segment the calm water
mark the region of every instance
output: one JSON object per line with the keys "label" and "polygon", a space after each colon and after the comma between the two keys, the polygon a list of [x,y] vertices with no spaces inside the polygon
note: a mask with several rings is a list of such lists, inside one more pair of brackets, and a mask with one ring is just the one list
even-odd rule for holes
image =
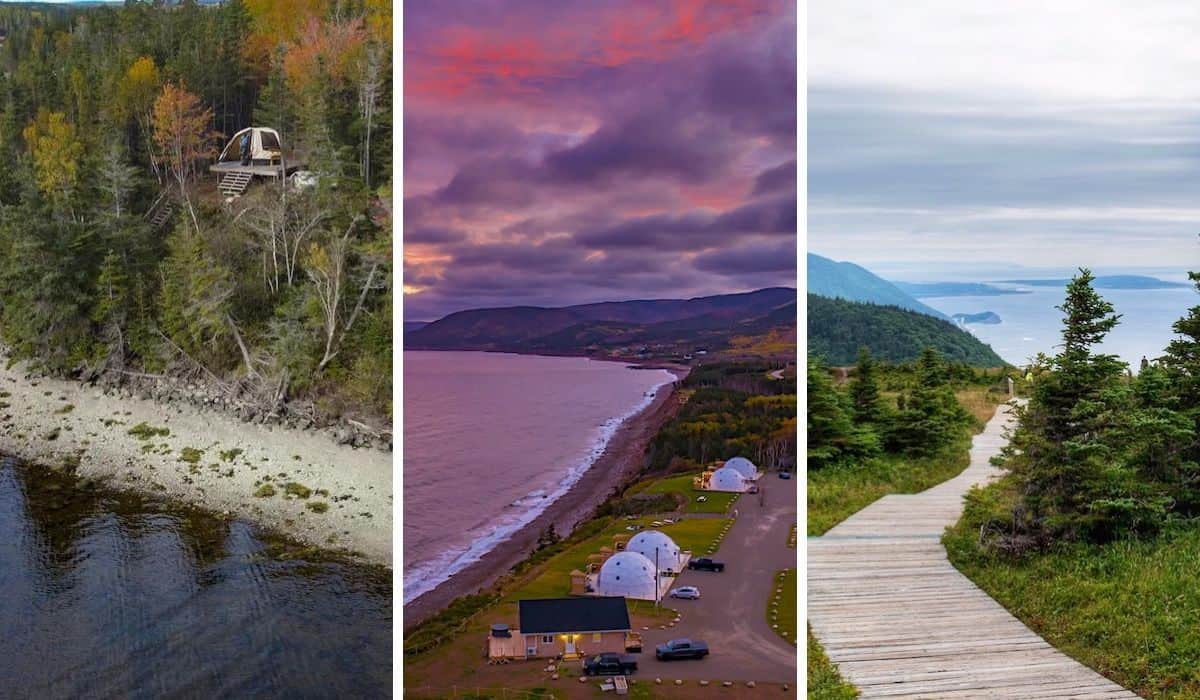
{"label": "calm water", "polygon": [[664,370],[631,370],[622,364],[578,359],[471,352],[404,352],[404,602],[414,599],[476,560],[534,518],[571,486],[597,457],[622,420],[648,405],[656,388],[674,379]]}
{"label": "calm water", "polygon": [[[966,327],[1010,363],[1023,364],[1039,352],[1054,353],[1061,340],[1062,313],[1053,307],[1062,304],[1065,293],[1063,288],[1023,287],[1033,293],[999,296],[922,298],[923,302],[946,314],[994,311],[1001,317],[1002,323],[995,325],[973,324]],[[1170,326],[1191,307],[1200,303],[1200,297],[1191,287],[1153,290],[1098,290],[1101,296],[1114,305],[1116,312],[1124,316],[1102,346],[1104,351],[1118,355],[1136,370],[1143,355],[1152,359],[1160,355],[1173,336]]]}
{"label": "calm water", "polygon": [[129,494],[100,491],[67,477],[5,459],[0,465],[0,698],[269,698],[391,697],[391,573],[374,568],[313,559],[313,553],[279,540],[261,538],[250,524],[149,501]]}

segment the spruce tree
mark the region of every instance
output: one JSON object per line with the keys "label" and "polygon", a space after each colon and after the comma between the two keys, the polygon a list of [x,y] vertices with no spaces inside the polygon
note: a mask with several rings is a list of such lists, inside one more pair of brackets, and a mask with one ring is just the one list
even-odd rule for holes
{"label": "spruce tree", "polygon": [[925,347],[917,363],[915,385],[898,403],[900,408],[892,418],[886,437],[886,443],[889,449],[910,454],[928,455],[936,452],[958,437],[969,420],[969,416],[959,404],[947,377],[947,369],[939,354],[932,347]]}
{"label": "spruce tree", "polygon": [[851,403],[855,419],[861,424],[879,425],[885,417],[885,406],[880,395],[877,374],[877,365],[871,357],[869,349],[864,346],[859,349],[853,378],[850,383]]}
{"label": "spruce tree", "polygon": [[826,369],[818,359],[809,358],[807,370],[807,421],[808,443],[807,456],[809,469],[817,469],[832,465],[848,458],[865,456],[878,451],[878,441],[872,432],[854,424],[844,398],[834,385]]}
{"label": "spruce tree", "polygon": [[1019,425],[1006,452],[1007,463],[1022,486],[1022,503],[1032,521],[1025,523],[1052,537],[1092,537],[1105,530],[1105,509],[1131,503],[1126,475],[1120,474],[1112,440],[1121,401],[1121,380],[1126,367],[1116,356],[1095,352],[1095,348],[1120,320],[1112,306],[1092,288],[1093,275],[1085,268],[1068,283],[1064,303],[1057,308],[1064,312],[1061,351],[1049,360],[1049,369],[1035,381],[1028,406],[1019,413]]}

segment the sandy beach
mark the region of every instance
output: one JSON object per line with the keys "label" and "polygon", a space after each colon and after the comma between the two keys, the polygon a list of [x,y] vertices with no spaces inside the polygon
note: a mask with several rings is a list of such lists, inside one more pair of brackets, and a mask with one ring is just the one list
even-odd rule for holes
{"label": "sandy beach", "polygon": [[70,381],[30,376],[19,363],[0,371],[0,451],[56,469],[74,470],[78,477],[179,500],[219,513],[242,517],[307,543],[327,549],[346,550],[371,563],[392,566],[392,454],[387,451],[336,444],[326,432],[305,431],[239,421],[227,413],[180,404],[161,403]]}
{"label": "sandy beach", "polygon": [[[560,535],[565,537],[579,524],[591,516],[595,508],[636,475],[643,466],[645,449],[666,420],[672,416],[677,408],[674,388],[668,383],[644,410],[621,424],[600,456],[567,493],[553,503],[532,522],[498,545],[478,560],[435,588],[409,602],[403,609],[404,625],[406,629],[435,614],[455,599],[487,587],[516,564],[527,557],[534,547],[539,534],[552,524]],[[689,369],[676,366],[655,365],[673,372],[679,380],[685,378]]]}

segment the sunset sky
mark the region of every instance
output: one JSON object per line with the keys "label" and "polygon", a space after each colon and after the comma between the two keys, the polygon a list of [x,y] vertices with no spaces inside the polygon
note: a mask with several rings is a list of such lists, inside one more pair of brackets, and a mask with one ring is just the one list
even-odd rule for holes
{"label": "sunset sky", "polygon": [[614,299],[681,297],[795,284],[796,218],[796,3],[787,0],[529,1],[440,0],[404,3],[404,205],[405,319],[427,321],[466,307],[526,305],[554,306]]}

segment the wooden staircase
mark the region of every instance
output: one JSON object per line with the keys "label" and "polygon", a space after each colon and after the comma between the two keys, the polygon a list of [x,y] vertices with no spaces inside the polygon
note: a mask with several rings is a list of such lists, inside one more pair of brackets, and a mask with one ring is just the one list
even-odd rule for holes
{"label": "wooden staircase", "polygon": [[232,172],[222,177],[219,185],[219,189],[222,194],[226,196],[239,196],[244,193],[252,178],[251,172]]}
{"label": "wooden staircase", "polygon": [[164,200],[161,205],[152,210],[152,215],[150,218],[151,227],[155,230],[161,229],[172,217],[175,212],[175,203],[169,200]]}

